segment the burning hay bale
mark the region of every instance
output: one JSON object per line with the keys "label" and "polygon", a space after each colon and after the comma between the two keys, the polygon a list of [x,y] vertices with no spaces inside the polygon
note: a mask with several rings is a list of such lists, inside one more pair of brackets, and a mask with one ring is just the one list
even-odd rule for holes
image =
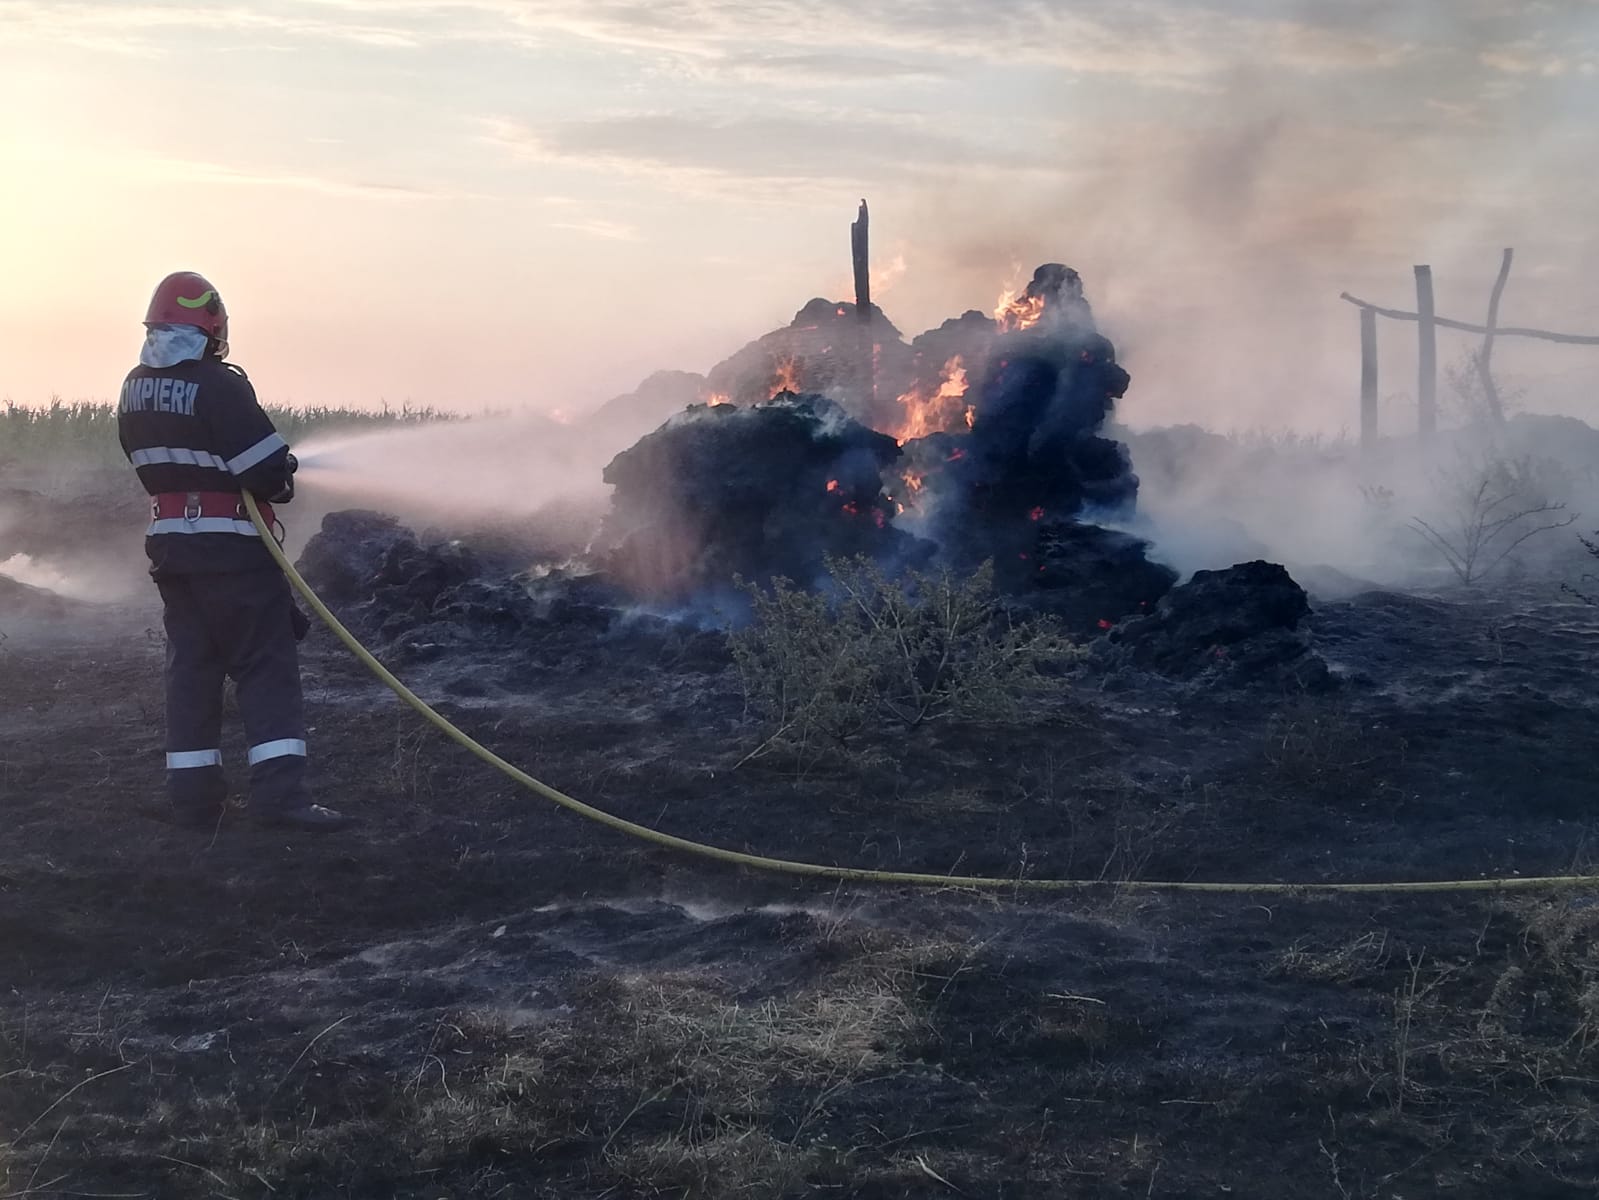
{"label": "burning hay bale", "polygon": [[865,378],[867,362],[872,362],[887,406],[891,406],[895,386],[910,377],[910,353],[898,328],[873,304],[870,322],[863,322],[854,303],[816,298],[807,303],[786,327],[764,335],[711,369],[706,378],[713,396],[743,406],[762,404],[783,392],[824,394],[836,400],[848,400],[853,415],[877,428],[884,428],[872,406],[872,382]]}
{"label": "burning hay bale", "polygon": [[953,473],[966,507],[981,525],[1034,519],[1037,508],[1054,517],[1075,518],[1088,509],[1124,514],[1135,504],[1138,486],[1125,446],[1098,434],[1115,401],[1126,393],[1130,376],[1116,361],[1113,345],[1097,331],[1077,272],[1058,264],[1040,266],[1028,288],[1002,316],[1003,333],[989,351],[988,367],[974,400],[969,439]]}
{"label": "burning hay bale", "polygon": [[1153,612],[1129,620],[1110,631],[1102,657],[1110,665],[1148,670],[1181,679],[1211,678],[1220,682],[1289,684],[1304,688],[1326,687],[1331,681],[1326,663],[1314,652],[1301,623],[1311,610],[1306,594],[1281,565],[1254,560],[1221,570],[1199,571],[1189,581],[1167,593]]}
{"label": "burning hay bale", "polygon": [[978,337],[982,323],[999,330],[985,349],[965,351],[980,372],[961,422],[907,446],[906,490],[916,492],[915,505],[928,513],[929,528],[950,561],[968,567],[992,558],[1003,591],[1049,590],[1041,604],[1084,631],[1149,608],[1173,585],[1176,573],[1148,560],[1145,542],[1089,523],[1094,515],[1130,516],[1139,486],[1124,445],[1101,435],[1101,428],[1130,381],[1110,342],[1098,332],[1077,272],[1059,263],[1038,268],[1025,291],[1000,308],[995,323],[964,319],[939,331],[944,339]]}
{"label": "burning hay bale", "polygon": [[973,380],[981,378],[987,367],[988,355],[997,331],[996,321],[975,309],[920,335],[910,343],[909,378],[880,375],[871,422],[905,443],[939,433],[963,432],[970,427],[974,411],[969,394]]}
{"label": "burning hay bale", "polygon": [[[816,300],[804,306],[787,329],[768,334],[701,377],[663,372],[606,408],[610,418],[646,420],[649,412],[699,398],[612,459],[602,476],[614,488],[610,508],[578,569],[571,552],[524,553],[517,561],[469,553],[453,542],[414,536],[374,514],[335,514],[305,552],[310,574],[335,602],[356,603],[371,627],[391,636],[433,624],[496,637],[554,623],[602,629],[627,610],[732,599],[735,580],[817,586],[828,560],[864,559],[888,572],[935,563],[958,577],[972,577],[989,563],[1008,610],[1046,612],[1079,637],[1111,633],[1110,662],[1179,676],[1314,677],[1326,674],[1297,627],[1306,610],[1304,593],[1281,568],[1261,562],[1199,575],[1175,592],[1176,571],[1149,559],[1147,542],[1094,522],[1131,515],[1139,488],[1126,447],[1103,434],[1104,424],[1130,383],[1110,341],[1099,333],[1078,272],[1058,263],[1040,266],[1026,288],[988,316],[972,311],[918,337],[909,347],[875,307],[868,326],[853,305]],[[523,572],[542,562],[536,587]]]}
{"label": "burning hay bale", "polygon": [[824,558],[863,555],[878,561],[912,558],[931,550],[891,525],[895,504],[883,493],[882,472],[901,456],[894,439],[865,427],[823,396],[783,393],[770,402],[749,408],[730,404],[690,409],[615,458],[605,469],[604,479],[615,486],[612,509],[601,534],[606,572],[643,597],[680,599],[731,583],[736,575],[762,581],[781,576],[806,584],[822,573]]}

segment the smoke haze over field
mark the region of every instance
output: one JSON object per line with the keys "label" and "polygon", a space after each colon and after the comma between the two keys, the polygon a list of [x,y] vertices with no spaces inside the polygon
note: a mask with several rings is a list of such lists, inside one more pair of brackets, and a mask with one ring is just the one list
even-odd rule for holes
{"label": "smoke haze over field", "polygon": [[[194,267],[214,276],[233,310],[235,355],[273,402],[581,411],[666,366],[702,371],[818,294],[847,295],[846,224],[860,195],[872,199],[880,303],[908,335],[968,308],[990,309],[1006,280],[1045,260],[1077,266],[1135,381],[1120,415],[1133,426],[1194,420],[1214,427],[1293,426],[1334,431],[1354,424],[1356,319],[1339,290],[1408,308],[1413,262],[1434,264],[1441,312],[1478,321],[1501,246],[1518,248],[1504,319],[1584,332],[1599,328],[1599,264],[1589,214],[1599,166],[1590,118],[1599,85],[1599,7],[1585,0],[1268,3],[1252,0],[888,5],[822,0],[670,0],[650,7],[571,0],[286,0],[213,9],[120,0],[7,0],[0,38],[0,164],[16,186],[0,191],[7,269],[0,291],[0,394],[21,402],[109,396],[133,357],[148,291],[167,270]],[[1588,416],[1599,360],[1591,350],[1504,344],[1500,366],[1532,387],[1534,406]],[[1383,392],[1414,390],[1409,338],[1384,328]]]}

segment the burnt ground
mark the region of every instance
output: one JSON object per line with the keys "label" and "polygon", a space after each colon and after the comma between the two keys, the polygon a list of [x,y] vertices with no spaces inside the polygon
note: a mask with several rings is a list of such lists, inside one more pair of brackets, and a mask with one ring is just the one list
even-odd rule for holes
{"label": "burnt ground", "polygon": [[1504,598],[1372,594],[1315,606],[1316,646],[1348,682],[1318,696],[1081,677],[1019,725],[951,724],[878,736],[845,755],[806,765],[756,758],[734,671],[703,637],[608,640],[580,633],[474,658],[417,648],[394,665],[471,733],[554,784],[628,817],[699,840],[809,860],[944,872],[1104,878],[1102,890],[1057,896],[839,887],[743,872],[630,842],[515,789],[408,714],[320,631],[306,645],[320,793],[364,820],[360,831],[329,838],[256,831],[237,818],[199,834],[160,822],[160,645],[153,610],[3,628],[0,682],[0,1196],[249,1197],[1191,1197],[1578,1197],[1599,1188],[1599,908],[1593,893],[1307,896],[1144,894],[1114,884],[1136,879],[1409,879],[1565,872],[1588,865],[1593,830],[1595,617],[1545,591]]}

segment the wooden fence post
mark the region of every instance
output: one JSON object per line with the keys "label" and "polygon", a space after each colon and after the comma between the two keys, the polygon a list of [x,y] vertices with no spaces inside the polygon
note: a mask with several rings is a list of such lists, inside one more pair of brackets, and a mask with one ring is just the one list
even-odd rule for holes
{"label": "wooden fence post", "polygon": [[1494,346],[1500,301],[1506,284],[1513,257],[1513,248],[1504,248],[1501,265],[1491,293],[1485,326],[1486,330],[1482,347],[1477,359],[1478,374],[1491,415],[1498,424],[1503,425],[1505,418],[1502,404],[1491,370],[1491,359]]}
{"label": "wooden fence post", "polygon": [[1430,265],[1416,265],[1414,269],[1418,300],[1417,305],[1419,332],[1418,409],[1418,433],[1424,438],[1435,434],[1437,426],[1436,385],[1437,377],[1436,336],[1433,281]]}
{"label": "wooden fence post", "polygon": [[1376,315],[1372,310],[1363,308],[1360,312],[1361,344],[1361,381],[1360,436],[1362,450],[1368,452],[1374,448],[1378,437],[1378,371]]}

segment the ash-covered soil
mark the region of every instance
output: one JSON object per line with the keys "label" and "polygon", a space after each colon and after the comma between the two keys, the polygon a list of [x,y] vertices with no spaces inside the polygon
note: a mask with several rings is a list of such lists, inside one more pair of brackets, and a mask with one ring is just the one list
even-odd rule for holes
{"label": "ash-covered soil", "polygon": [[553,784],[627,817],[694,839],[811,861],[939,872],[1104,879],[1102,890],[1053,896],[841,887],[742,872],[625,840],[518,790],[412,717],[320,630],[305,646],[316,772],[323,798],[363,819],[358,832],[326,838],[255,831],[239,818],[197,834],[161,822],[161,646],[155,610],[0,625],[0,1093],[0,1195],[167,1197],[1330,1197],[1579,1197],[1599,1189],[1599,906],[1593,893],[1291,896],[1152,894],[1115,886],[1128,879],[1469,879],[1585,870],[1591,857],[1598,622],[1592,609],[1532,590],[1502,596],[1367,594],[1313,605],[1310,636],[1342,685],[1313,692],[1213,687],[1091,667],[1021,725],[948,724],[876,737],[847,756],[806,767],[756,758],[735,673],[715,634],[559,625],[507,652],[403,652],[396,668],[472,734]]}

